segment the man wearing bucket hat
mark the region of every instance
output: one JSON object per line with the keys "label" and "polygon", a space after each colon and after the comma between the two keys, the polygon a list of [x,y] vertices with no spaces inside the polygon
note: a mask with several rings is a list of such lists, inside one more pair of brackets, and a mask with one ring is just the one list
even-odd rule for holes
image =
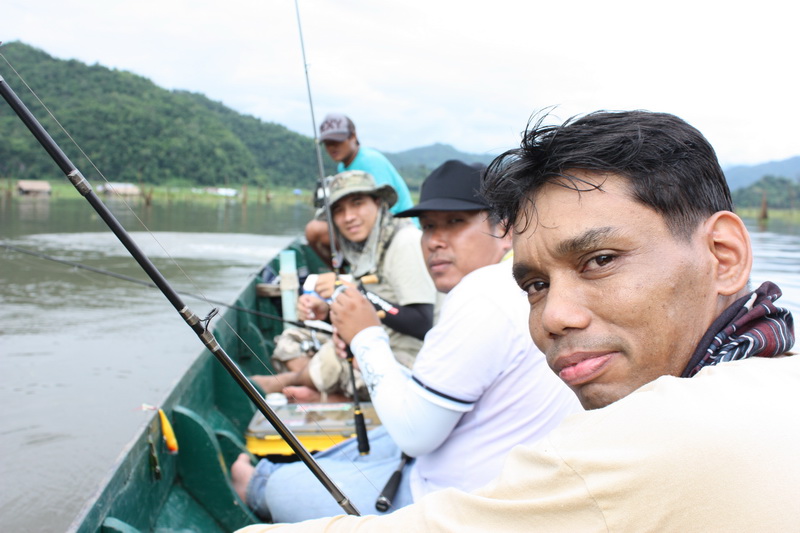
{"label": "man wearing bucket hat", "polygon": [[[419,205],[398,215],[419,217],[423,232],[421,243],[427,266],[438,290],[446,294],[436,325],[429,331],[410,373],[396,362],[390,342],[371,304],[357,291],[348,289],[340,293],[332,304],[332,320],[342,339],[349,343],[362,371],[375,409],[383,425],[370,433],[371,454],[362,458],[353,452],[356,445],[348,440],[318,456],[320,464],[362,513],[374,513],[378,493],[404,456],[399,488],[391,503],[392,510],[408,505],[431,492],[450,487],[470,490],[481,486],[499,473],[503,459],[514,445],[536,441],[558,425],[565,416],[581,409],[573,393],[549,370],[541,353],[533,346],[527,327],[527,301],[511,276],[511,261],[503,261],[510,247],[510,238],[499,238],[499,221],[488,217],[486,202],[479,194],[481,168],[451,159],[435,170],[423,183]],[[248,489],[246,501],[258,509],[268,509],[274,522],[292,522],[342,513],[340,508],[309,471],[299,464],[291,469],[277,469],[263,484],[259,495]],[[303,505],[297,504],[301,492]]]}
{"label": "man wearing bucket hat", "polygon": [[[325,116],[320,126],[320,140],[329,156],[337,163],[337,172],[356,170],[367,172],[373,177],[377,185],[390,184],[397,194],[396,201],[390,210],[394,214],[407,209],[413,205],[408,186],[392,164],[382,153],[372,148],[361,146],[352,120],[343,114],[331,113]],[[305,232],[306,238],[313,249],[325,260],[330,260],[329,232],[326,222],[321,220],[312,220],[307,224]]]}
{"label": "man wearing bucket hat", "polygon": [[[368,173],[361,171],[345,171],[334,176],[330,184],[329,198],[336,237],[349,267],[349,275],[356,280],[375,274],[377,282],[366,285],[366,290],[390,306],[392,311],[384,314],[383,323],[397,359],[403,366],[410,367],[422,344],[422,339],[433,323],[433,306],[436,296],[435,288],[426,270],[419,247],[420,231],[408,221],[394,218],[388,210],[397,201],[397,195],[391,185],[377,185]],[[312,339],[308,330],[290,329],[277,338],[272,360],[276,369],[285,371],[273,376],[253,376],[252,380],[268,392],[282,392],[299,401],[317,401],[321,395],[352,395],[349,366],[336,356],[331,343],[324,343],[313,357],[308,357],[305,348]],[[322,320],[328,317],[329,304],[326,300],[332,296],[337,276],[331,273],[318,276],[312,294],[303,294],[298,301],[298,318],[305,320]],[[356,383],[363,384],[359,376]],[[363,390],[360,397],[367,396]]]}

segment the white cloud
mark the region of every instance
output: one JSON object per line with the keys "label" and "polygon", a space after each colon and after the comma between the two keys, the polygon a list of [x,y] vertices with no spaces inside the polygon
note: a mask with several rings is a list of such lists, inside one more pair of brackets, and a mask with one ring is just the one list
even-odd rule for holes
{"label": "white cloud", "polygon": [[[554,105],[562,118],[599,109],[648,109],[675,113],[699,128],[711,140],[724,164],[756,163],[800,154],[795,126],[800,120],[800,111],[794,100],[800,76],[796,67],[797,48],[787,3],[771,0],[740,7],[727,3],[680,0],[656,4],[628,1],[527,2],[520,0],[501,0],[477,5],[447,0],[339,0],[299,0],[309,72],[317,123],[327,111],[344,111],[355,120],[364,143],[391,152],[438,142],[451,144],[462,150],[495,153],[514,146],[532,111]],[[226,1],[152,0],[77,0],[67,3],[50,0],[7,0],[0,21],[0,39],[25,41],[59,58],[74,58],[142,74],[162,86],[200,92],[231,107],[311,136],[312,131],[294,2],[290,0],[230,0]]]}

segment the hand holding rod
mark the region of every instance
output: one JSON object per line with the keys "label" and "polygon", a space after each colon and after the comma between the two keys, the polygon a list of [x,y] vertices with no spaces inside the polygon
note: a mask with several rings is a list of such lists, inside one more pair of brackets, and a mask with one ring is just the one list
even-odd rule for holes
{"label": "hand holding rod", "polygon": [[213,335],[204,324],[182,301],[180,297],[163,276],[136,244],[128,233],[94,192],[88,182],[4,80],[0,75],[0,93],[14,111],[77,189],[87,200],[108,226],[205,345],[224,367],[275,429],[330,493],[346,513],[353,515],[360,515],[355,507],[327,475],[303,446],[268,405],[261,395],[217,342]]}

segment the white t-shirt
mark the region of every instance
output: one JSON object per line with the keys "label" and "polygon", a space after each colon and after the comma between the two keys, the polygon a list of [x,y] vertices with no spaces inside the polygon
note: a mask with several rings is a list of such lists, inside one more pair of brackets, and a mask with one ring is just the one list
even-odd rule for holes
{"label": "white t-shirt", "polygon": [[472,271],[445,297],[437,324],[429,331],[412,369],[412,378],[417,386],[412,389],[429,401],[464,414],[445,441],[436,450],[417,458],[411,473],[411,488],[415,500],[432,491],[448,487],[470,490],[482,486],[499,473],[504,458],[514,445],[536,441],[557,426],[566,415],[582,410],[575,396],[547,366],[544,356],[531,341],[528,325],[529,306],[526,297],[513,280],[510,260]]}

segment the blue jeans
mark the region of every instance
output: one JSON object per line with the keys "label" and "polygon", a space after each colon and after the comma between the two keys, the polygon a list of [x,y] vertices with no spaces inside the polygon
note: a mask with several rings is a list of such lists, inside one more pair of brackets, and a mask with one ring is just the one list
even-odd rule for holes
{"label": "blue jeans", "polygon": [[[291,523],[311,519],[345,514],[343,510],[303,462],[277,464],[262,459],[258,464],[247,490],[247,503],[262,520],[270,519],[276,523]],[[370,454],[363,456],[359,454],[356,439],[349,439],[315,456],[318,463],[361,514],[383,514],[376,510],[375,503],[380,493],[393,472],[399,467],[402,453],[382,426],[369,432]],[[399,487],[389,512],[413,503],[409,483],[410,461],[404,469]]]}

